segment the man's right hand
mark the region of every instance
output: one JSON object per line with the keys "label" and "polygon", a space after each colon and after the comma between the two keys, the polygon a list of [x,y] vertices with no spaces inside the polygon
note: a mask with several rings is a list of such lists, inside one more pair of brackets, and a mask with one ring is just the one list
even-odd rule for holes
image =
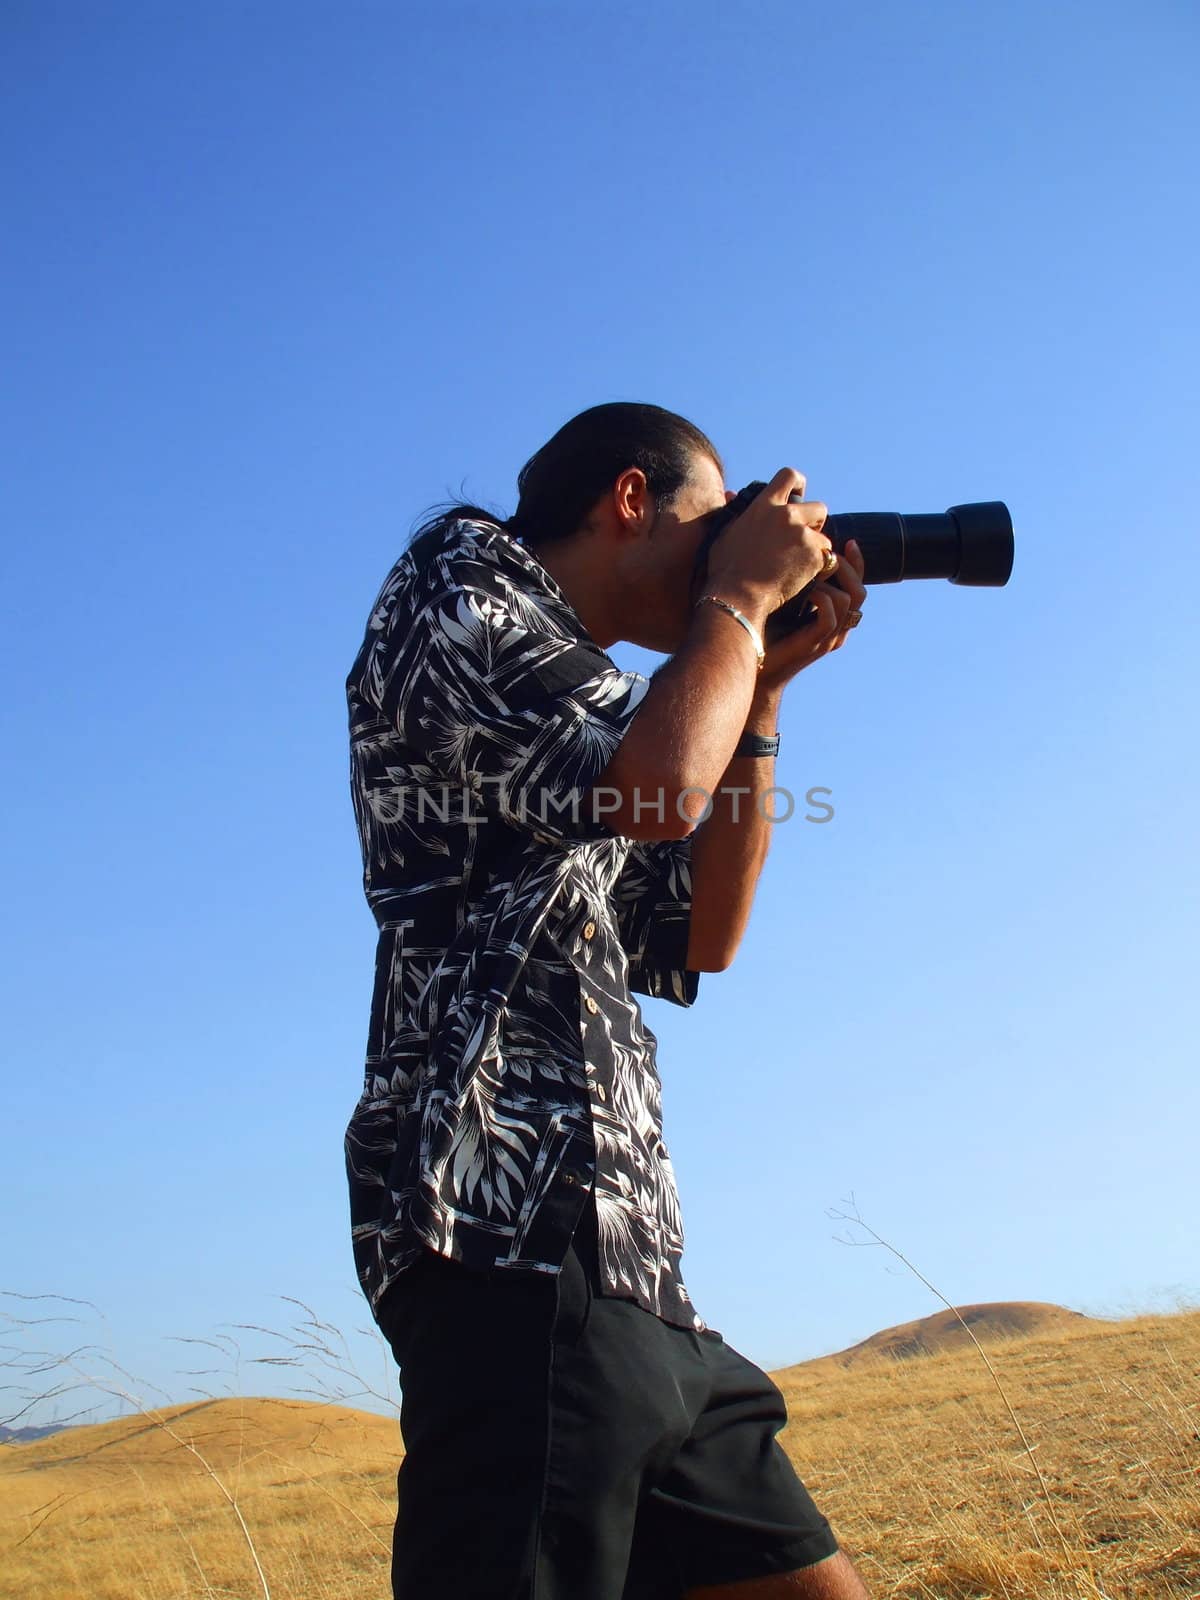
{"label": "man's right hand", "polygon": [[744,511],[715,540],[709,549],[706,590],[746,610],[760,621],[806,587],[821,571],[824,551],[832,549],[832,542],[822,531],[828,512],[824,502],[790,502],[789,497],[795,491],[805,493],[806,476],[791,467],[781,469]]}

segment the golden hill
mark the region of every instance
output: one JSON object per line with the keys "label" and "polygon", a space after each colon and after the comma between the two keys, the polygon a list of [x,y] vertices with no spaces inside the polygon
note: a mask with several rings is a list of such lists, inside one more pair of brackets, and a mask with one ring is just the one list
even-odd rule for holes
{"label": "golden hill", "polygon": [[847,1367],[878,1357],[909,1359],[972,1346],[974,1341],[982,1345],[1009,1338],[1055,1332],[1061,1327],[1093,1321],[1082,1314],[1054,1304],[1035,1302],[997,1302],[958,1307],[886,1329],[843,1351],[816,1359]]}
{"label": "golden hill", "polygon": [[[861,1352],[848,1366],[831,1356],[774,1374],[788,1400],[790,1423],[781,1440],[845,1545],[857,1559],[874,1594],[905,1600],[1182,1600],[1200,1591],[1200,1312],[1113,1322],[1053,1318],[988,1345],[1002,1395],[975,1347],[936,1349],[919,1361]],[[259,1563],[275,1600],[376,1600],[387,1592],[387,1559],[400,1443],[396,1421],[343,1408],[282,1400],[222,1400],[167,1409],[0,1449],[0,1595],[22,1600],[172,1600],[213,1595],[260,1597]]]}
{"label": "golden hill", "polygon": [[274,1459],[283,1462],[317,1460],[356,1467],[376,1448],[394,1462],[400,1439],[397,1421],[358,1410],[304,1401],[250,1398],[211,1400],[179,1405],[95,1425],[71,1428],[29,1444],[7,1446],[10,1455],[0,1454],[0,1467],[10,1461],[25,1465],[37,1461],[40,1470],[70,1468],[111,1478],[115,1470],[202,1472],[207,1468],[226,1475],[243,1472],[256,1461]]}

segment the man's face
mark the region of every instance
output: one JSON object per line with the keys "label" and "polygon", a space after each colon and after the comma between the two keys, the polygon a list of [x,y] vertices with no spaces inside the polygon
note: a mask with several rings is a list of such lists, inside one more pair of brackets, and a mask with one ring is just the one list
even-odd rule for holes
{"label": "man's face", "polygon": [[726,490],[722,471],[707,453],[697,453],[693,458],[691,475],[679,492],[671,509],[661,509],[641,553],[643,570],[639,575],[647,604],[639,609],[639,638],[634,642],[665,653],[673,653],[682,643],[691,621],[693,571],[697,552],[707,530],[707,517],[733,498],[733,492]]}

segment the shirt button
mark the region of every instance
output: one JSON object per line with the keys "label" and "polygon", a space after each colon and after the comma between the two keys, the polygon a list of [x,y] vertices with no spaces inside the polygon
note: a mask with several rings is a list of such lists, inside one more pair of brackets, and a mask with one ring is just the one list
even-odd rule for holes
{"label": "shirt button", "polygon": [[605,1102],[607,1098],[606,1091],[603,1085],[599,1084],[597,1087],[597,1094],[601,1102]]}
{"label": "shirt button", "polygon": [[594,921],[590,920],[585,923],[582,932],[584,940],[591,940],[594,936],[596,932],[596,925]]}
{"label": "shirt button", "polygon": [[587,995],[584,1001],[586,1008],[590,1014],[594,1015],[598,1013],[600,1009],[598,1002],[591,995]]}

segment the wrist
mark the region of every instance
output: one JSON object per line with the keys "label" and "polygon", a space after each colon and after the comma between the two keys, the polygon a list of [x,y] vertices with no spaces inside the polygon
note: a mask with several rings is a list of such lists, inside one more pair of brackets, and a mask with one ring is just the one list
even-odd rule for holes
{"label": "wrist", "polygon": [[775,685],[756,687],[743,731],[768,736],[777,734],[783,691],[782,686]]}
{"label": "wrist", "polygon": [[770,599],[762,589],[735,579],[722,577],[718,575],[705,583],[703,592],[718,598],[742,612],[754,625],[761,636],[772,608]]}
{"label": "wrist", "polygon": [[758,671],[761,672],[765,664],[765,644],[760,630],[750,618],[743,611],[713,592],[707,591],[693,604],[693,613],[696,614],[710,610],[718,610],[733,618],[748,638],[755,653]]}

